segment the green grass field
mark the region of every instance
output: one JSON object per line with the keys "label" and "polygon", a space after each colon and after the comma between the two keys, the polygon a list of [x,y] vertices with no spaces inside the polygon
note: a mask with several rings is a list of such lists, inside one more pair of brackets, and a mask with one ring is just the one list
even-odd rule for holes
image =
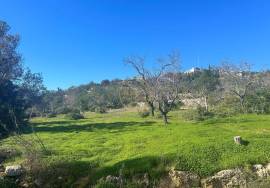
{"label": "green grass field", "polygon": [[[213,119],[198,123],[194,122],[186,122],[181,117],[181,111],[174,112],[170,113],[170,123],[167,127],[163,125],[162,120],[155,118],[140,118],[136,112],[128,111],[122,112],[113,112],[105,114],[86,113],[86,119],[78,120],[69,120],[64,118],[64,116],[49,119],[43,118],[36,118],[32,122],[38,135],[40,136],[51,153],[43,159],[48,165],[52,166],[55,172],[66,178],[65,185],[73,185],[82,179],[87,179],[88,183],[94,183],[101,177],[110,174],[119,174],[120,169],[127,179],[135,174],[148,172],[153,180],[161,176],[171,167],[175,167],[180,170],[186,170],[195,172],[202,176],[206,176],[212,174],[217,171],[238,166],[244,166],[256,163],[264,163],[270,161],[270,116],[252,114],[220,119]],[[235,145],[232,138],[239,134],[245,141],[245,145]],[[1,147],[9,147],[14,144],[11,138],[1,141]],[[32,134],[25,134],[25,137],[32,137]]]}

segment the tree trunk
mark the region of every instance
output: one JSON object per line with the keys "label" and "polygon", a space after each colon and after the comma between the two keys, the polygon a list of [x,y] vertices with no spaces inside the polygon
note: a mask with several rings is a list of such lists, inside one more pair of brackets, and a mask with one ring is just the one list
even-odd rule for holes
{"label": "tree trunk", "polygon": [[31,111],[29,115],[29,120],[33,119],[32,118],[33,111],[33,107],[31,107]]}
{"label": "tree trunk", "polygon": [[204,97],[204,100],[206,112],[208,112],[208,98],[206,97]]}
{"label": "tree trunk", "polygon": [[167,113],[162,113],[163,119],[165,125],[168,125],[168,120]]}
{"label": "tree trunk", "polygon": [[244,97],[241,96],[240,99],[240,104],[242,112],[245,112],[244,103]]}
{"label": "tree trunk", "polygon": [[148,102],[148,104],[150,108],[151,115],[153,118],[155,114],[154,110],[155,112],[155,108],[153,102]]}

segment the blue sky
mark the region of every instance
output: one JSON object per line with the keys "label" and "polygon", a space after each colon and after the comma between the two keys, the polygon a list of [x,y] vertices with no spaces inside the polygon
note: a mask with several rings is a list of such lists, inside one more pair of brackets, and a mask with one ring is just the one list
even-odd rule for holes
{"label": "blue sky", "polygon": [[269,68],[270,62],[270,0],[264,0],[162,0],[82,0],[0,0],[0,19],[6,21],[12,28],[11,32],[20,34],[21,42],[19,50],[23,56],[25,65],[29,67],[35,72],[42,72],[46,86],[50,89],[63,88],[95,81],[100,81],[104,79],[124,78],[134,75],[132,69],[123,64],[123,58],[132,55],[144,55],[151,65],[157,57],[164,56],[173,50],[179,50],[182,60],[182,69],[187,69],[194,66],[201,67],[217,64],[224,60],[230,60],[234,62],[247,61],[254,65],[255,69]]}

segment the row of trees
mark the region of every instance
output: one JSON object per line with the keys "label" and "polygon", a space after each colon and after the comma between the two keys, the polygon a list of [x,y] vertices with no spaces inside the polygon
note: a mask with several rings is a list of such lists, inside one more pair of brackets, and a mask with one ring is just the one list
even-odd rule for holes
{"label": "row of trees", "polygon": [[101,113],[105,113],[109,109],[116,109],[121,108],[136,101],[137,99],[136,93],[133,88],[127,86],[124,80],[115,80],[111,81],[105,80],[100,83],[96,83],[92,82],[88,84],[76,87],[72,87],[66,90],[48,91],[43,94],[42,100],[39,104],[35,109],[35,115],[40,116],[44,116],[58,114],[64,114],[69,113],[75,111],[79,111],[82,113],[86,111],[93,111]]}
{"label": "row of trees", "polygon": [[223,63],[217,67],[211,67],[190,73],[184,73],[180,71],[180,58],[178,53],[172,53],[165,58],[157,60],[156,66],[152,69],[148,69],[144,58],[136,56],[127,58],[123,61],[136,70],[137,76],[132,79],[120,80],[112,80],[114,81],[105,80],[100,83],[91,83],[77,87],[72,87],[66,90],[48,91],[43,93],[42,101],[37,105],[34,106],[36,115],[46,115],[62,113],[68,113],[75,110],[81,112],[88,111],[105,112],[109,109],[114,109],[121,108],[128,105],[134,105],[139,102],[144,102],[148,105],[150,113],[153,117],[158,111],[162,116],[166,125],[168,122],[168,113],[177,106],[181,105],[184,100],[191,99],[200,110],[200,114],[217,114],[226,115],[236,113],[270,113],[270,72],[264,71],[253,72],[249,64],[243,63],[237,65],[228,63]]}
{"label": "row of trees", "polygon": [[132,81],[131,85],[136,86],[144,96],[144,100],[148,105],[153,117],[156,107],[163,117],[165,125],[168,123],[167,118],[167,113],[173,109],[171,108],[186,99],[198,99],[192,101],[195,103],[199,110],[200,115],[218,114],[222,115],[226,115],[234,113],[270,113],[270,71],[252,71],[251,66],[247,63],[233,64],[226,62],[217,67],[211,67],[190,73],[184,73],[179,71],[179,56],[176,52],[168,56],[167,60],[157,60],[158,68],[150,70],[146,68],[144,59],[140,57],[130,57],[125,60],[125,62],[133,67],[137,71],[138,77]]}
{"label": "row of trees", "polygon": [[0,137],[13,131],[18,131],[20,127],[26,124],[27,119],[31,118],[31,108],[37,105],[42,98],[43,92],[45,89],[42,83],[42,78],[40,74],[33,73],[28,69],[23,66],[22,61],[21,55],[17,51],[19,40],[19,36],[10,34],[9,32],[10,28],[6,22],[0,21]]}

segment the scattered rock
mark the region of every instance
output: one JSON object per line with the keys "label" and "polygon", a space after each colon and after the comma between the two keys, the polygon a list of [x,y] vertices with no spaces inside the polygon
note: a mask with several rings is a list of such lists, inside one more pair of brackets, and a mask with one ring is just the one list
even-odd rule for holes
{"label": "scattered rock", "polygon": [[36,187],[41,187],[42,183],[43,182],[39,179],[35,179],[37,180],[34,180],[34,185],[38,186]]}
{"label": "scattered rock", "polygon": [[247,181],[245,176],[243,172],[239,169],[230,169],[228,170],[224,170],[217,173],[215,175],[208,178],[202,180],[201,183],[202,187],[205,188],[229,188],[234,187],[245,188],[247,185]]}
{"label": "scattered rock", "polygon": [[140,174],[133,177],[133,181],[137,186],[142,187],[149,187],[150,183],[149,177],[148,173],[143,173],[145,174]]}
{"label": "scattered rock", "polygon": [[23,169],[21,165],[15,165],[11,166],[7,166],[5,170],[6,177],[7,176],[11,177],[18,176],[22,175],[23,171]]}
{"label": "scattered rock", "polygon": [[265,178],[269,176],[270,174],[270,164],[266,165],[266,167],[264,167],[264,166],[260,164],[255,164],[257,165],[253,165],[253,170],[256,174],[258,176],[262,178]]}
{"label": "scattered rock", "polygon": [[265,165],[266,170],[269,172],[270,175],[270,163],[269,163]]}
{"label": "scattered rock", "polygon": [[7,175],[3,172],[0,172],[0,179],[6,176]]}
{"label": "scattered rock", "polygon": [[200,187],[200,177],[197,175],[193,173],[184,171],[178,171],[173,169],[169,171],[169,176],[173,185],[173,187],[185,188],[196,187]]}
{"label": "scattered rock", "polygon": [[63,177],[59,176],[58,179],[59,180],[63,180]]}
{"label": "scattered rock", "polygon": [[121,185],[123,181],[121,177],[114,176],[110,175],[108,175],[105,180],[107,183],[116,184],[117,185]]}
{"label": "scattered rock", "polygon": [[21,187],[25,188],[29,188],[31,186],[26,182],[22,184]]}
{"label": "scattered rock", "polygon": [[19,184],[20,183],[20,179],[18,177],[15,181],[15,184]]}
{"label": "scattered rock", "polygon": [[145,173],[142,180],[141,184],[146,186],[147,187],[148,187],[150,183],[149,176],[147,173]]}

